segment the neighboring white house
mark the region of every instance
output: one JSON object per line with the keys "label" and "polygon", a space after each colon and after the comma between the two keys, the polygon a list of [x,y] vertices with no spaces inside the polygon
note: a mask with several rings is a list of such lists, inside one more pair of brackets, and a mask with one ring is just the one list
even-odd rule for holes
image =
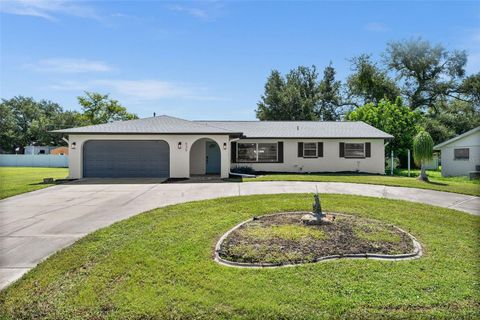
{"label": "neighboring white house", "polygon": [[435,146],[433,150],[440,150],[441,154],[442,176],[464,176],[469,175],[469,172],[476,171],[476,166],[480,166],[480,126],[463,134],[446,141]]}
{"label": "neighboring white house", "polygon": [[29,145],[24,148],[24,154],[29,155],[46,155],[50,154],[50,151],[56,148],[58,148],[58,146],[39,146]]}
{"label": "neighboring white house", "polygon": [[148,118],[54,131],[68,135],[69,145],[69,178],[100,177],[156,177],[187,178],[193,175],[216,174],[223,178],[228,177],[231,169],[237,166],[248,166],[257,171],[272,172],[343,172],[348,171],[384,174],[385,158],[384,149],[385,141],[394,137],[363,122],[266,121],[190,121],[167,116],[160,116]]}

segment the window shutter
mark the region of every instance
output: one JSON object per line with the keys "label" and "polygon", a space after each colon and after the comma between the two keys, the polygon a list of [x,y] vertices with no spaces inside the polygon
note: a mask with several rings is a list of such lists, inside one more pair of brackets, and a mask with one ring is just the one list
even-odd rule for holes
{"label": "window shutter", "polygon": [[345,156],[345,144],[344,142],[340,142],[339,145],[339,157],[344,158]]}
{"label": "window shutter", "polygon": [[277,150],[278,154],[277,161],[279,163],[283,163],[284,161],[284,145],[282,141],[280,141],[279,143],[278,141],[278,146]]}
{"label": "window shutter", "polygon": [[231,163],[236,163],[237,151],[237,143],[235,142],[231,142]]}
{"label": "window shutter", "polygon": [[303,158],[303,142],[299,142],[298,145],[298,153],[297,155],[299,158]]}
{"label": "window shutter", "polygon": [[317,147],[318,149],[317,154],[318,152],[318,157],[323,157],[323,142],[318,142],[318,146]]}
{"label": "window shutter", "polygon": [[368,158],[372,157],[371,156],[371,143],[369,142],[368,141],[365,145],[365,156]]}

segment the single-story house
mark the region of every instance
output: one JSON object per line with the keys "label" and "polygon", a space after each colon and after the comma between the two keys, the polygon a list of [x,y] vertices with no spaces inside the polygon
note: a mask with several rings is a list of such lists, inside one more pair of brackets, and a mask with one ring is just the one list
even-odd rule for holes
{"label": "single-story house", "polygon": [[480,126],[458,136],[434,146],[434,150],[439,150],[441,153],[442,176],[467,176],[470,172],[477,171],[475,167],[480,165]]}
{"label": "single-story house", "polygon": [[236,166],[249,166],[257,171],[274,172],[338,172],[353,171],[380,174],[384,174],[385,160],[384,145],[392,136],[363,122],[271,121],[190,121],[168,116],[157,116],[148,118],[116,122],[54,131],[68,136],[69,146],[69,178],[100,177],[155,177],[188,178],[193,175],[217,174],[224,178],[229,176],[230,170]]}
{"label": "single-story house", "polygon": [[51,150],[58,148],[58,146],[41,146],[29,145],[24,148],[24,154],[33,155],[46,155],[50,154]]}

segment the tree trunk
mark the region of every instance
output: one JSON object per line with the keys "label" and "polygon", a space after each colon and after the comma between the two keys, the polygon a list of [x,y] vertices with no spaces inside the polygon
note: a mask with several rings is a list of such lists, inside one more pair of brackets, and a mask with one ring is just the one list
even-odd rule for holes
{"label": "tree trunk", "polygon": [[418,180],[425,181],[429,182],[426,172],[424,163],[422,162],[421,166],[421,170],[420,175],[419,174]]}

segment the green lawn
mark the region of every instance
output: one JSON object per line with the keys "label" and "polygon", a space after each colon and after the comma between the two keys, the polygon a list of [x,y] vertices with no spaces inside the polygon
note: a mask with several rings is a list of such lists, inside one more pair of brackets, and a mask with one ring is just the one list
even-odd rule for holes
{"label": "green lawn", "polygon": [[49,178],[62,179],[68,175],[68,168],[54,168],[32,167],[0,167],[0,199],[36,190],[50,186],[51,184],[43,184],[43,178]]}
{"label": "green lawn", "polygon": [[386,318],[440,318],[471,319],[480,317],[479,244],[480,217],[442,208],[408,202],[356,196],[334,195],[322,195],[324,210],[348,213],[392,223],[413,234],[423,245],[426,254],[418,260],[400,261],[357,260],[347,259],[275,269],[242,269],[223,266],[212,261],[214,244],[224,232],[250,217],[275,212],[311,209],[311,194],[284,194],[226,198],[182,204],[158,209],[136,216],[89,235],[43,262],[20,280],[0,293],[0,318],[13,319],[45,318],[50,319],[162,319],[271,319]]}
{"label": "green lawn", "polygon": [[445,178],[441,176],[440,172],[436,171],[428,171],[430,182],[424,182],[416,179],[419,173],[418,170],[411,170],[411,177],[407,177],[407,170],[402,170],[397,172],[394,176],[385,175],[361,174],[354,174],[350,173],[346,174],[341,173],[309,174],[270,174],[259,176],[256,178],[243,178],[242,180],[246,182],[259,181],[307,181],[330,182],[338,182],[359,183],[383,185],[407,187],[436,190],[450,192],[480,196],[480,180],[470,180],[466,177],[451,177]]}

